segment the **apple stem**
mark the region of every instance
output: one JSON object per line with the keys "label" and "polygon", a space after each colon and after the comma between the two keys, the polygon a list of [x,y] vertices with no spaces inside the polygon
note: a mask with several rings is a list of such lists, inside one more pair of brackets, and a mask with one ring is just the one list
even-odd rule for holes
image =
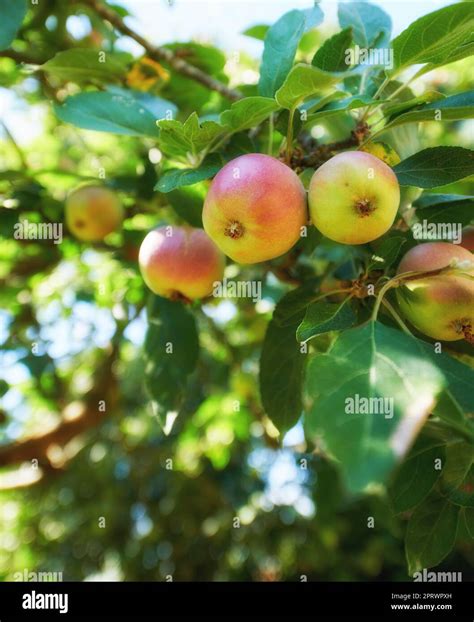
{"label": "apple stem", "polygon": [[413,336],[411,332],[401,318],[392,305],[385,299],[384,300],[383,298],[382,303],[389,311],[402,329],[405,333],[411,336]]}
{"label": "apple stem", "polygon": [[170,299],[174,302],[181,302],[187,304],[191,304],[192,300],[188,298],[178,290],[174,290],[170,295]]}

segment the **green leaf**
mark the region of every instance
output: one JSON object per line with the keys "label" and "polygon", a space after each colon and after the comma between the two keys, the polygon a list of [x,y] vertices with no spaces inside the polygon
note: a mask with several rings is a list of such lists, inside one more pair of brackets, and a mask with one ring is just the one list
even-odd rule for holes
{"label": "green leaf", "polygon": [[[306,354],[300,350],[300,346],[295,339],[296,329],[303,316],[303,311],[294,314],[294,321],[282,326],[275,319],[271,320],[268,326],[261,353],[259,382],[262,402],[267,414],[282,435],[297,423],[302,413],[302,389]],[[278,308],[287,306],[286,295],[274,309],[278,317]]]}
{"label": "green leaf", "polygon": [[0,13],[1,17],[0,34],[0,51],[8,48],[13,41],[22,23],[27,11],[27,0],[0,0]]}
{"label": "green leaf", "polygon": [[397,176],[400,185],[405,186],[410,185],[425,188],[435,187],[445,185],[464,178],[474,173],[474,151],[460,147],[443,146],[425,149],[409,157],[398,164],[393,169]]}
{"label": "green leaf", "polygon": [[338,17],[341,28],[353,27],[353,39],[361,48],[367,48],[386,45],[389,40],[392,26],[391,19],[380,7],[364,2],[344,2],[338,4]]}
{"label": "green leaf", "polygon": [[259,24],[245,30],[242,34],[249,37],[254,38],[258,40],[264,40],[267,33],[270,28],[270,26],[263,24]]}
{"label": "green leaf", "polygon": [[[424,436],[420,436],[406,459],[396,473],[390,488],[390,494],[393,507],[397,514],[411,509],[420,503],[430,492],[441,474],[441,469],[444,464],[444,447],[441,441]],[[441,468],[437,468],[439,459],[441,463]]]}
{"label": "green leaf", "polygon": [[305,33],[307,33],[311,30],[315,29],[316,26],[320,25],[324,18],[324,15],[319,5],[320,0],[313,0],[313,5],[311,8],[305,9],[302,12],[304,13],[306,22],[305,23]]}
{"label": "green leaf", "polygon": [[[200,111],[215,98],[215,93],[203,85],[183,75],[171,70],[169,78],[162,86],[160,94],[164,97],[174,102],[183,112],[184,118],[195,111]],[[228,84],[228,78],[224,70],[226,55],[220,50],[212,46],[193,43],[179,42],[163,46],[172,51],[187,62],[224,83]],[[164,62],[165,68],[170,68]]]}
{"label": "green leaf", "polygon": [[211,154],[198,168],[174,169],[169,169],[163,173],[153,189],[163,193],[167,193],[180,187],[194,184],[212,177],[223,167],[223,159],[215,154]]}
{"label": "green leaf", "polygon": [[417,215],[420,220],[425,220],[429,223],[450,223],[457,226],[466,226],[472,221],[474,212],[474,196],[454,195],[426,194],[417,201],[416,205]]}
{"label": "green leaf", "polygon": [[3,379],[0,379],[0,398],[4,396],[8,391],[10,389],[10,385]]}
{"label": "green leaf", "polygon": [[307,125],[321,118],[327,118],[345,113],[348,111],[373,104],[379,104],[380,100],[375,100],[368,96],[364,95],[355,95],[343,99],[339,99],[330,103],[314,113],[308,115]]}
{"label": "green leaf", "polygon": [[284,295],[275,308],[273,315],[273,320],[280,326],[298,325],[303,318],[307,307],[319,294],[317,293],[321,280],[319,277],[308,280],[301,286]]}
{"label": "green leaf", "polygon": [[474,22],[474,14],[469,2],[461,2],[440,9],[422,17],[415,21],[397,37],[393,41],[394,67],[392,74],[397,73],[403,68],[409,65],[427,63],[439,66],[449,61],[450,55],[472,37],[472,33]]}
{"label": "green leaf", "polygon": [[470,537],[474,539],[474,508],[464,508],[463,512],[464,514],[466,527]]}
{"label": "green leaf", "polygon": [[344,500],[344,489],[338,468],[333,462],[321,459],[317,461],[316,470],[316,480],[314,496],[319,521],[334,520],[334,515]]}
{"label": "green leaf", "polygon": [[448,555],[455,543],[459,519],[459,508],[452,504],[446,499],[433,492],[423,503],[416,508],[408,523],[406,535],[406,553],[410,575],[424,568],[429,568],[437,565]]}
{"label": "green leaf", "polygon": [[123,18],[127,17],[131,15],[129,11],[125,8],[124,7],[114,3],[109,2],[108,4],[109,8],[110,8],[121,17]]}
{"label": "green leaf", "polygon": [[120,95],[128,98],[131,97],[134,99],[151,113],[156,119],[173,118],[177,115],[178,110],[175,104],[170,101],[149,93],[120,87],[115,85],[110,85],[107,89],[107,91],[117,95]]}
{"label": "green leaf", "polygon": [[84,129],[108,132],[124,135],[158,137],[158,132],[155,116],[131,95],[129,96],[97,91],[80,93],[69,98],[61,105],[55,105],[54,110],[59,119],[63,121]]}
{"label": "green leaf", "polygon": [[158,296],[152,296],[148,317],[149,324],[144,346],[145,366],[145,380],[149,392],[157,404],[160,419],[164,422],[166,411],[177,410],[184,399],[188,376],[192,373],[196,365],[199,351],[199,344],[198,335],[194,318],[185,305],[179,302],[172,302]]}
{"label": "green leaf", "polygon": [[207,190],[203,184],[196,184],[192,186],[183,186],[167,193],[167,198],[173,209],[179,217],[192,226],[202,228],[202,209],[204,200]]}
{"label": "green leaf", "polygon": [[433,121],[442,121],[468,119],[474,117],[474,91],[470,91],[462,93],[431,102],[402,114],[400,114],[388,122],[383,131],[390,128],[407,123]]}
{"label": "green leaf", "polygon": [[447,447],[446,454],[446,463],[443,472],[443,490],[448,492],[452,491],[462,484],[469,472],[474,460],[474,446],[464,441],[460,441]]}
{"label": "green leaf", "polygon": [[315,355],[308,367],[306,386],[311,405],[305,419],[306,431],[310,437],[321,436],[329,451],[339,460],[350,489],[359,492],[372,483],[383,483],[396,462],[406,453],[429,413],[445,383],[443,375],[427,357],[415,339],[377,322],[370,322],[362,326],[342,332],[328,353]]}
{"label": "green leaf", "polygon": [[19,181],[25,181],[29,179],[28,175],[25,171],[5,170],[0,172],[0,182],[5,180],[10,182]]}
{"label": "green leaf", "polygon": [[297,330],[296,337],[299,342],[305,342],[317,335],[332,331],[337,331],[349,328],[355,324],[356,317],[350,305],[350,301],[346,298],[342,303],[331,303],[323,301],[315,302],[308,307],[304,318]]}
{"label": "green leaf", "polygon": [[474,208],[474,195],[441,194],[437,193],[425,193],[415,201],[415,206],[417,210],[423,210],[427,208],[439,207],[440,208],[447,208],[454,204],[461,206],[467,205]]}
{"label": "green leaf", "polygon": [[474,438],[474,430],[466,414],[472,410],[472,386],[474,382],[474,370],[452,357],[442,353],[437,353],[431,344],[418,340],[420,346],[424,352],[427,359],[431,360],[443,374],[446,380],[446,387],[439,397],[433,409],[433,414],[448,424],[451,429],[455,431],[457,436],[461,433],[463,437]]}
{"label": "green leaf", "polygon": [[399,256],[402,246],[408,241],[403,237],[395,235],[384,239],[380,242],[376,242],[371,245],[374,247],[374,254],[372,257],[368,267],[369,271],[375,269],[386,269],[392,265]]}
{"label": "green leaf", "polygon": [[333,74],[328,73],[310,65],[302,64],[297,64],[291,70],[283,84],[276,93],[275,98],[280,106],[287,109],[291,109],[297,106],[306,99],[328,89],[332,85],[340,79]]}
{"label": "green leaf", "polygon": [[433,345],[420,340],[417,340],[426,357],[430,359],[438,368],[445,378],[447,389],[455,401],[466,414],[474,411],[474,394],[472,390],[474,383],[474,370],[463,363],[446,354],[435,352]]}
{"label": "green leaf", "polygon": [[444,423],[448,424],[447,428],[452,436],[458,440],[460,434],[464,437],[473,433],[469,430],[469,424],[465,416],[463,408],[458,403],[449,389],[445,389],[441,394],[433,410],[433,415],[438,418]]}
{"label": "green leaf", "polygon": [[[418,96],[409,97],[407,92],[408,98],[401,101],[389,101],[381,107],[385,116],[391,121],[403,113],[410,111],[408,110],[416,109],[425,104],[435,101],[445,99],[445,97],[442,93],[433,90],[429,90]],[[391,85],[402,86],[399,81],[393,80],[387,87],[386,95],[390,95],[390,91],[395,92]],[[400,93],[404,93],[408,89],[403,89]]]}
{"label": "green leaf", "polygon": [[277,102],[272,98],[255,96],[242,99],[232,104],[231,108],[222,112],[220,118],[220,123],[231,128],[232,132],[237,132],[255,127],[264,121],[274,112],[279,108]]}
{"label": "green leaf", "polygon": [[474,508],[474,445],[467,443],[463,441],[452,445],[448,446],[446,450],[446,461],[443,473],[440,489],[441,493],[456,505]]}
{"label": "green leaf", "polygon": [[[456,62],[470,56],[474,55],[474,40],[468,40],[460,45],[454,50],[450,53],[448,58],[444,60],[443,65],[445,66],[454,62]],[[436,68],[438,66],[434,63],[428,63],[419,74],[420,76]]]}
{"label": "green leaf", "polygon": [[323,38],[320,31],[317,29],[309,29],[304,33],[299,42],[297,50],[297,56],[301,55],[302,56],[306,57],[310,55],[314,55],[317,49],[322,43]]}
{"label": "green leaf", "polygon": [[213,121],[205,121],[200,123],[197,113],[193,112],[184,123],[176,120],[162,120],[157,123],[160,129],[159,147],[162,151],[171,156],[196,156],[206,148],[208,148],[215,139],[225,133],[225,128],[219,124]]}
{"label": "green leaf", "polygon": [[420,135],[418,131],[418,127],[414,124],[409,124],[390,129],[382,133],[380,140],[391,146],[399,155],[402,159],[410,156],[417,152],[421,147]]}
{"label": "green leaf", "polygon": [[[112,54],[88,48],[84,49],[78,48],[73,48],[65,51],[59,52],[51,59],[39,67],[39,69],[62,80],[72,81],[77,83],[94,81],[105,82],[119,81],[124,75],[126,71],[126,66]],[[103,61],[101,56],[103,53]]]}
{"label": "green leaf", "polygon": [[[244,153],[255,153],[255,146],[245,133],[230,133],[237,130],[227,129],[213,122],[206,121],[199,126],[204,132],[199,132],[194,134],[181,124],[176,126],[176,132],[165,137],[160,137],[165,140],[161,145],[164,150],[169,152],[173,158],[186,156],[188,158],[193,145],[197,148],[202,149],[205,140],[208,127],[216,126],[216,138],[221,135],[226,137],[226,147],[218,153],[210,153],[198,166],[191,168],[175,168],[169,169],[163,173],[155,187],[159,192],[169,192],[179,187],[194,184],[213,177],[225,163]],[[175,139],[180,142],[177,149],[173,150],[171,145]],[[214,140],[212,132],[208,146]],[[238,114],[233,118],[238,123]],[[227,141],[227,135],[231,138]],[[167,123],[167,131],[169,126]],[[167,140],[169,144],[165,144]]]}
{"label": "green leaf", "polygon": [[312,65],[328,72],[340,72],[347,71],[350,67],[350,63],[346,63],[346,52],[352,43],[352,28],[348,27],[325,41],[325,43],[321,46],[312,59]]}
{"label": "green leaf", "polygon": [[[225,53],[220,49],[212,45],[199,43],[194,41],[188,42],[179,41],[164,46],[179,56],[181,55],[188,63],[221,80],[228,81],[228,78],[225,76],[224,69],[227,59]],[[183,95],[187,96],[187,92]]]}
{"label": "green leaf", "polygon": [[241,132],[232,135],[228,141],[227,140],[223,151],[219,151],[218,155],[222,155],[226,161],[228,161],[246,153],[254,153],[258,150],[253,139],[250,138],[246,132]]}
{"label": "green leaf", "polygon": [[305,23],[305,15],[300,11],[295,9],[283,15],[266,33],[264,49],[260,71],[259,94],[263,96],[272,97],[284,81],[293,64],[298,43],[304,31]]}
{"label": "green leaf", "polygon": [[297,10],[289,11],[273,24],[266,34],[264,49],[260,71],[259,94],[268,97],[273,97],[284,81],[293,64],[299,40],[307,27],[308,17],[312,27],[321,22],[323,18],[322,10],[316,5],[310,14]]}
{"label": "green leaf", "polygon": [[347,99],[348,93],[344,91],[336,90],[326,95],[321,97],[316,97],[312,99],[306,100],[306,102],[300,106],[300,110],[304,110],[307,114],[316,112],[327,106],[330,103],[337,100]]}

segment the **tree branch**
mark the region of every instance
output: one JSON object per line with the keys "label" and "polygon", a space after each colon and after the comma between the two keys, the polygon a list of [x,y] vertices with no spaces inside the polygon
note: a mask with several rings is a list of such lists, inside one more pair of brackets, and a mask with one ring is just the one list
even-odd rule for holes
{"label": "tree branch", "polygon": [[178,57],[169,49],[152,45],[146,39],[126,25],[122,18],[99,0],[83,0],[84,3],[92,8],[96,13],[109,22],[115,28],[123,34],[133,39],[145,49],[149,57],[154,60],[167,62],[173,70],[195,81],[212,90],[217,92],[231,101],[236,101],[242,97],[241,93],[231,88],[219,81],[213,78],[201,70]]}
{"label": "tree branch", "polygon": [[24,64],[41,65],[46,60],[42,60],[25,53],[15,51],[15,50],[10,49],[8,50],[4,50],[0,52],[0,57],[9,58],[20,64]]}
{"label": "tree branch", "polygon": [[[48,470],[52,466],[48,454],[51,447],[56,446],[64,447],[71,440],[86,430],[99,424],[115,408],[117,401],[117,387],[116,378],[113,371],[113,366],[118,354],[118,345],[116,344],[112,349],[105,363],[100,367],[101,371],[97,374],[93,388],[89,391],[81,405],[78,414],[73,418],[68,419],[64,417],[62,421],[49,431],[43,434],[31,437],[0,447],[0,467],[37,460],[39,466],[45,466]],[[99,404],[103,400],[105,404],[105,409],[100,409]]]}
{"label": "tree branch", "polygon": [[[347,139],[317,146],[309,154],[305,154],[301,149],[295,149],[292,156],[290,165],[293,170],[301,170],[309,167],[313,168],[317,168],[333,156],[336,152],[345,150],[354,147],[358,147],[368,135],[370,130],[369,126],[364,123],[358,123],[354,130],[351,131],[351,135]],[[283,153],[279,158],[283,160]]]}

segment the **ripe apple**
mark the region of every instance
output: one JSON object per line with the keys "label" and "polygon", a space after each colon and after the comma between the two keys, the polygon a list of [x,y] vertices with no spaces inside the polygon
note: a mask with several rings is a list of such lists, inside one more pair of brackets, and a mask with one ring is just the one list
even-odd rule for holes
{"label": "ripe apple", "polygon": [[329,239],[345,244],[362,244],[372,241],[384,234],[393,224],[400,201],[400,190],[397,178],[389,166],[373,155],[359,151],[339,153],[326,162],[316,170],[311,180],[308,197],[310,213],[313,224]]}
{"label": "ripe apple", "polygon": [[68,228],[75,237],[83,241],[90,242],[103,240],[105,236],[119,228],[123,220],[124,212],[121,202],[115,192],[105,187],[97,185],[80,186],[68,196],[65,207],[66,221]]}
{"label": "ripe apple", "polygon": [[[443,274],[407,281],[397,289],[397,298],[402,313],[419,331],[433,338],[448,341],[460,340],[464,338],[470,341],[474,324],[474,281],[466,277],[449,274]],[[447,242],[433,242],[418,245],[406,253],[398,267],[398,273],[437,270],[448,266],[454,261],[467,262],[463,270],[474,277],[474,266],[472,254],[464,248]]]}
{"label": "ripe apple", "polygon": [[287,166],[275,158],[261,154],[246,154],[227,163],[214,178],[204,203],[203,216],[204,229],[224,253],[237,262],[246,264],[262,262],[279,256],[288,251],[299,239],[303,226],[307,223],[306,194],[302,183],[296,174]]}
{"label": "ripe apple", "polygon": [[225,263],[225,258],[213,242],[202,229],[197,229],[186,226],[181,227],[168,225],[159,227],[149,232],[142,242],[139,253],[139,264],[142,275],[147,286],[156,294],[174,300],[189,301],[205,297],[211,293],[215,282],[222,281]]}

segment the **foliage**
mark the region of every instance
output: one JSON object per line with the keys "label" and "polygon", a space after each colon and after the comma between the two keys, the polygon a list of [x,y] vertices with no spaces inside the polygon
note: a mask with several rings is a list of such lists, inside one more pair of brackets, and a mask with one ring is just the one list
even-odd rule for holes
{"label": "foliage", "polygon": [[[403,579],[420,569],[437,566],[468,572],[474,561],[474,356],[468,342],[436,343],[401,323],[391,291],[401,283],[393,278],[402,254],[417,243],[410,227],[416,221],[471,224],[474,155],[466,139],[472,124],[474,91],[469,67],[474,17],[468,2],[455,3],[423,16],[391,40],[392,21],[383,9],[365,2],[340,3],[338,32],[328,30],[321,7],[286,12],[274,25],[257,25],[244,33],[264,42],[258,84],[242,84],[245,71],[229,69],[224,52],[208,44],[175,42],[162,48],[149,45],[141,58],[121,51],[123,9],[88,0],[71,4],[56,0],[36,6],[0,0],[0,80],[22,104],[41,111],[43,128],[27,147],[18,144],[6,123],[0,176],[2,253],[0,333],[4,362],[0,416],[0,576],[9,579],[25,568],[63,571],[66,579],[104,576],[131,579],[250,579]],[[402,157],[394,169],[402,189],[402,203],[394,227],[381,239],[354,248],[329,241],[311,227],[287,256],[253,266],[227,265],[228,280],[261,283],[263,299],[214,297],[188,305],[155,297],[144,286],[137,264],[138,247],[148,230],[162,223],[201,225],[201,209],[210,181],[225,163],[243,153],[261,152],[283,159],[307,184],[313,171],[337,152],[360,147],[377,137]],[[65,196],[80,182],[99,179],[119,193],[127,211],[123,229],[94,244],[81,244],[65,230],[60,245],[49,239],[22,239],[14,234],[17,223],[62,223]],[[344,51],[355,46],[394,50],[394,66],[347,64]],[[348,396],[393,400],[390,415],[346,412]],[[90,24],[89,34],[77,39],[66,29],[69,16],[79,14]],[[243,56],[241,65],[255,73],[258,62]]]}

